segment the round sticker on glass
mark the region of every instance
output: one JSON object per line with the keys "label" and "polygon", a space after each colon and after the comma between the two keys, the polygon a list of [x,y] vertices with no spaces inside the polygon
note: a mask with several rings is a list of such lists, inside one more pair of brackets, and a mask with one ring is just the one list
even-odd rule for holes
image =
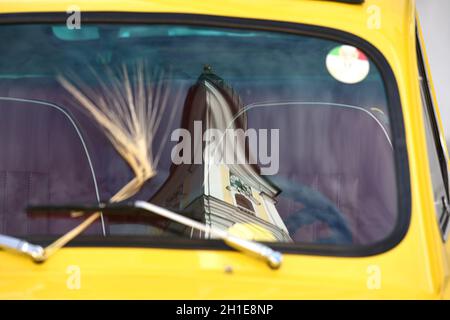
{"label": "round sticker on glass", "polygon": [[360,50],[352,46],[346,45],[342,45],[337,47],[336,47],[330,51],[326,58],[326,66],[330,74],[338,81],[349,84],[355,84],[364,80],[367,76],[369,72],[370,66],[367,56]]}

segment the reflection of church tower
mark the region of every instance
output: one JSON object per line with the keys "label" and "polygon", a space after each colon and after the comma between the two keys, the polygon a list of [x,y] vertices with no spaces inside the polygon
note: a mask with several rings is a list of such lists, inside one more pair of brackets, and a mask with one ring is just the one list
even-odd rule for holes
{"label": "reflection of church tower", "polygon": [[[209,69],[205,68],[205,72],[200,76],[196,84],[190,88],[184,107],[182,127],[190,132],[193,140],[191,164],[173,165],[169,176],[167,180],[151,200],[152,201],[219,228],[234,230],[245,233],[255,239],[279,241],[291,241],[286,228],[275,206],[275,198],[280,190],[259,174],[259,169],[257,165],[249,163],[250,152],[247,143],[236,143],[234,147],[227,144],[218,148],[225,155],[239,157],[246,159],[245,163],[230,164],[216,161],[217,151],[201,153],[208,148],[202,138],[207,129],[217,129],[224,133],[226,129],[239,129],[246,130],[247,119],[238,95],[218,77],[212,73]],[[209,238],[209,235],[199,234],[191,230],[179,230],[188,233],[193,237]],[[200,136],[196,136],[199,132],[199,123],[201,128]],[[171,228],[183,228],[178,225]]]}

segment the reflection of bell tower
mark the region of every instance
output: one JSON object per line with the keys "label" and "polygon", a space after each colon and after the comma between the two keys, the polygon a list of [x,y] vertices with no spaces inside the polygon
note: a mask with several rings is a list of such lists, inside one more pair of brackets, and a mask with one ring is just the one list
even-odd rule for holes
{"label": "reflection of bell tower", "polygon": [[[227,129],[247,129],[247,117],[239,98],[232,88],[226,85],[223,80],[211,72],[207,66],[195,85],[191,87],[185,102],[181,127],[189,131],[193,140],[190,164],[173,165],[169,177],[150,201],[165,206],[213,226],[223,229],[234,229],[245,230],[246,234],[255,239],[279,241],[291,241],[286,228],[275,207],[276,197],[280,190],[261,175],[258,166],[247,161],[243,163],[232,164],[215,161],[218,151],[210,152],[202,138],[207,129],[217,129],[223,133]],[[247,142],[231,145],[227,144],[218,152],[247,160],[251,157]],[[199,234],[191,230],[182,230],[194,237],[209,238],[209,235]],[[201,135],[198,136],[198,126],[201,122]],[[178,228],[182,226],[168,226]]]}

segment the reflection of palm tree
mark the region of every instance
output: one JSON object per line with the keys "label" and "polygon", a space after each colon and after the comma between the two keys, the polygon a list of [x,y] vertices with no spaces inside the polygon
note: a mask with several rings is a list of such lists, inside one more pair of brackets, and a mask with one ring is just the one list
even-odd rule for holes
{"label": "reflection of palm tree", "polygon": [[295,201],[303,204],[304,208],[290,215],[285,221],[290,234],[293,235],[301,226],[311,224],[318,220],[324,222],[334,231],[334,235],[329,238],[319,240],[319,242],[323,242],[335,244],[348,244],[352,242],[352,233],[346,218],[332,202],[321,193],[307,186],[293,182],[279,176],[274,176],[269,179],[275,183],[282,191],[282,195]]}
{"label": "reflection of palm tree", "polygon": [[[155,176],[157,165],[163,149],[160,144],[158,149],[153,151],[153,140],[161,124],[162,117],[168,108],[167,104],[169,92],[159,80],[164,78],[164,73],[149,69],[148,61],[140,61],[130,68],[124,64],[119,70],[113,70],[105,67],[102,74],[98,74],[94,68],[89,68],[100,89],[95,91],[74,73],[68,78],[61,76],[57,77],[60,83],[79,103],[80,107],[94,119],[114,147],[132,169],[135,176],[111,197],[110,202],[118,202],[128,199],[136,194],[147,181]],[[102,216],[101,212],[96,212],[90,216],[79,225],[45,248],[45,259],[86,229],[94,222]],[[156,89],[149,85],[154,77],[158,84]],[[176,107],[171,109],[170,120],[174,119]],[[168,135],[169,131],[165,131],[164,136]],[[180,96],[176,94],[177,100]]]}

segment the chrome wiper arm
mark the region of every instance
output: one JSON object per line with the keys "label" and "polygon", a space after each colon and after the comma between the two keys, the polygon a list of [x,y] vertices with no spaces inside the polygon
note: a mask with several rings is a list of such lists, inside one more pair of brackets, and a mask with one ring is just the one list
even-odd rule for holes
{"label": "chrome wiper arm", "polygon": [[56,206],[48,205],[32,206],[28,208],[28,211],[75,211],[80,213],[93,212],[101,212],[105,215],[119,214],[124,211],[133,211],[144,214],[155,214],[189,227],[196,229],[207,234],[211,234],[223,240],[228,246],[252,256],[263,260],[273,269],[278,269],[282,263],[282,254],[274,250],[263,244],[254,241],[243,239],[233,235],[226,231],[199,222],[154,204],[144,201],[136,201],[124,203],[104,203],[96,204],[92,206],[88,205],[66,205]]}
{"label": "chrome wiper arm", "polygon": [[261,243],[244,239],[234,236],[223,230],[201,223],[156,205],[143,201],[134,201],[134,207],[154,213],[187,226],[194,228],[207,234],[212,234],[223,240],[229,246],[237,250],[258,258],[264,259],[271,269],[278,269],[282,263],[282,254]]}
{"label": "chrome wiper arm", "polygon": [[0,248],[6,250],[10,250],[19,253],[24,254],[32,258],[36,262],[42,262],[44,259],[44,248],[38,245],[32,244],[24,240],[9,236],[0,234]]}

